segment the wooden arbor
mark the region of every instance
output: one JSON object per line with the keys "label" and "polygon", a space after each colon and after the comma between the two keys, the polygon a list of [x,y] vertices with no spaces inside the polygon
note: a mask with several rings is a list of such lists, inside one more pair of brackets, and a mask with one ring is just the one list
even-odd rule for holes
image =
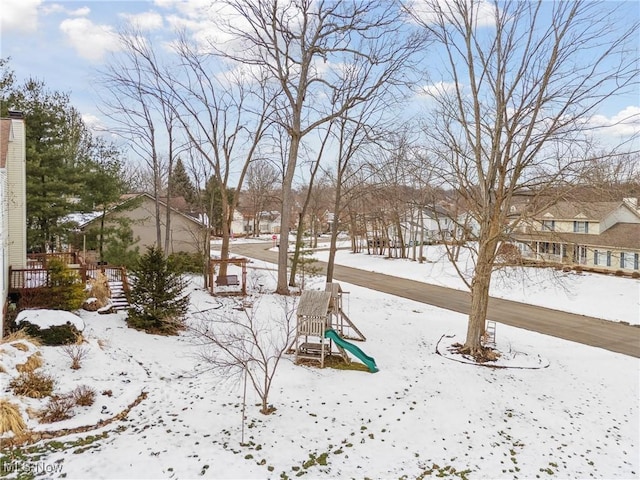
{"label": "wooden arbor", "polygon": [[[218,294],[227,295],[246,295],[246,288],[247,266],[248,258],[230,258],[228,259],[210,259],[208,272],[209,280],[209,290],[212,295],[216,295],[215,286],[222,287],[238,287],[241,289],[219,291]],[[215,267],[223,264],[230,265],[235,265],[241,267],[241,277],[239,280],[237,275],[215,276],[215,282],[214,277]]]}

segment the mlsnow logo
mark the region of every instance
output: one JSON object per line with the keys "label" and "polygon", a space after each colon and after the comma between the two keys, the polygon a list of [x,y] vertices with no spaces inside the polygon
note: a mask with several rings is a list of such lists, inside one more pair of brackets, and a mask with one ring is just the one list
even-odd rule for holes
{"label": "mlsnow logo", "polygon": [[14,460],[10,462],[2,462],[2,476],[12,473],[40,475],[48,475],[62,472],[63,466],[61,463],[34,462]]}

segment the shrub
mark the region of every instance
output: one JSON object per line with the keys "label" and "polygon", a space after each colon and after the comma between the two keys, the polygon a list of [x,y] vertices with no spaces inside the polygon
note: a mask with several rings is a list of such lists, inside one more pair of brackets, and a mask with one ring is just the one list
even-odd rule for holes
{"label": "shrub", "polygon": [[51,395],[54,387],[54,379],[50,376],[46,374],[33,371],[22,373],[17,377],[12,379],[9,385],[16,395],[25,396],[32,398],[42,398]]}
{"label": "shrub", "polygon": [[75,404],[73,397],[69,395],[62,396],[57,396],[50,398],[47,404],[39,413],[40,421],[43,423],[52,423],[68,419],[73,416],[73,408]]}
{"label": "shrub", "polygon": [[624,275],[624,272],[621,270],[616,270],[614,274],[615,276],[619,276],[620,277]]}
{"label": "shrub", "polygon": [[640,278],[640,272],[636,271],[632,272],[631,277],[635,279],[636,279]]}
{"label": "shrub", "polygon": [[81,406],[90,406],[94,404],[96,395],[96,391],[90,387],[85,385],[77,386],[70,394],[74,401],[76,405]]}
{"label": "shrub", "polygon": [[574,270],[578,273],[582,273],[583,271],[583,267],[579,265],[576,265],[574,268]]}
{"label": "shrub", "polygon": [[176,334],[183,326],[183,319],[188,307],[189,297],[185,292],[186,284],[180,275],[173,271],[159,248],[151,246],[141,258],[133,272],[135,280],[131,290],[131,303],[127,323],[131,327],[151,333],[168,334]]}
{"label": "shrub", "polygon": [[22,417],[18,406],[11,402],[5,399],[0,399],[0,434],[11,431],[17,436],[21,436],[24,432],[26,428],[26,425]]}
{"label": "shrub", "polygon": [[167,260],[170,270],[180,274],[189,273],[202,273],[204,262],[204,256],[200,253],[177,252],[170,255]]}
{"label": "shrub", "polygon": [[68,356],[71,361],[71,365],[70,368],[74,370],[80,369],[82,363],[87,356],[89,351],[84,345],[80,344],[73,344],[71,345],[67,345],[63,347],[63,352]]}
{"label": "shrub", "polygon": [[70,269],[60,260],[54,259],[49,262],[49,280],[51,289],[54,295],[53,304],[49,308],[71,311],[80,309],[86,297],[85,288],[79,275]]}
{"label": "shrub", "polygon": [[75,343],[81,334],[79,330],[73,325],[69,323],[62,325],[53,325],[46,329],[42,329],[37,325],[32,324],[28,322],[21,322],[20,324],[24,329],[28,335],[38,338],[43,345],[53,346],[70,344]]}

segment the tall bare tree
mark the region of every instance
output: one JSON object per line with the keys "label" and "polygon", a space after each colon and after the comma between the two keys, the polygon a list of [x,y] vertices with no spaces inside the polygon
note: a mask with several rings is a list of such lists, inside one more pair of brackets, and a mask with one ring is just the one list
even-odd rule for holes
{"label": "tall bare tree", "polygon": [[[166,186],[170,188],[172,163],[182,149],[177,130],[177,120],[162,80],[149,65],[158,61],[151,42],[135,29],[125,29],[119,35],[119,39],[123,46],[123,53],[118,57],[114,57],[101,74],[102,80],[102,112],[115,121],[115,126],[110,130],[126,140],[131,148],[145,163],[152,174],[152,192],[155,204],[156,244],[163,249],[165,255],[169,254],[171,219],[168,198],[165,219],[161,218],[160,198]],[[162,228],[164,222],[164,243]]]}
{"label": "tall bare tree", "polygon": [[[321,1],[311,0],[227,0],[228,4],[242,21],[236,24],[229,22],[225,31],[243,45],[233,53],[225,52],[228,58],[254,68],[263,69],[283,89],[277,104],[278,120],[290,138],[286,167],[284,172],[281,235],[288,235],[293,198],[292,185],[297,165],[301,140],[313,130],[374,95],[382,85],[399,85],[407,80],[403,70],[423,43],[422,37],[411,33],[412,25],[406,22],[403,13],[396,2],[385,0]],[[287,242],[281,241],[279,251],[277,293],[288,294],[287,273]],[[337,94],[344,88],[351,89],[351,94],[343,98]]]}
{"label": "tall bare tree", "polygon": [[251,211],[253,225],[252,229],[255,236],[259,235],[260,223],[260,217],[266,210],[270,206],[275,203],[276,193],[279,183],[279,174],[275,167],[268,161],[264,159],[258,159],[251,163],[247,171],[246,182],[243,206]]}
{"label": "tall bare tree", "polygon": [[411,3],[412,16],[436,41],[442,54],[443,69],[428,90],[434,105],[425,133],[430,143],[430,154],[439,160],[443,179],[460,194],[480,224],[473,277],[467,283],[471,291],[471,307],[466,338],[462,351],[480,359],[485,351],[480,339],[484,331],[491,279],[499,246],[516,226],[508,217],[515,198],[524,192],[531,197],[530,205],[544,205],[549,189],[572,183],[590,155],[591,135],[588,122],[603,102],[614,95],[630,91],[638,86],[637,38],[638,24],[621,17],[612,3],[601,4],[591,1],[554,2],[534,1],[423,0]]}

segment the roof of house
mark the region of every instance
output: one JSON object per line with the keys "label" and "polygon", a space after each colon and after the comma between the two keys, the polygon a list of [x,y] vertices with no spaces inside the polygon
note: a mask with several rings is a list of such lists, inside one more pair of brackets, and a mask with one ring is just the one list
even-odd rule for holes
{"label": "roof of house", "polygon": [[516,239],[526,241],[540,241],[575,244],[597,248],[624,249],[636,250],[640,250],[640,223],[618,223],[600,234],[563,233],[546,231],[527,234],[517,234]]}
{"label": "roof of house", "polygon": [[[136,198],[144,197],[154,202],[154,197],[147,193],[136,193],[134,194],[125,194],[120,197],[121,201],[117,204],[119,206]],[[202,227],[207,227],[204,223],[197,218],[190,215],[186,214],[171,206],[168,207],[172,212],[185,218],[197,224]],[[90,224],[97,220],[98,217],[93,218],[80,225],[80,228],[83,229]],[[167,207],[167,204],[161,200],[159,202],[163,207]],[[111,208],[107,213],[107,215],[115,209]]]}
{"label": "roof of house", "polygon": [[551,206],[540,213],[537,217],[542,220],[546,219],[563,220],[574,220],[579,219],[593,221],[602,221],[613,211],[626,204],[620,201],[616,202],[581,202],[561,201]]}

